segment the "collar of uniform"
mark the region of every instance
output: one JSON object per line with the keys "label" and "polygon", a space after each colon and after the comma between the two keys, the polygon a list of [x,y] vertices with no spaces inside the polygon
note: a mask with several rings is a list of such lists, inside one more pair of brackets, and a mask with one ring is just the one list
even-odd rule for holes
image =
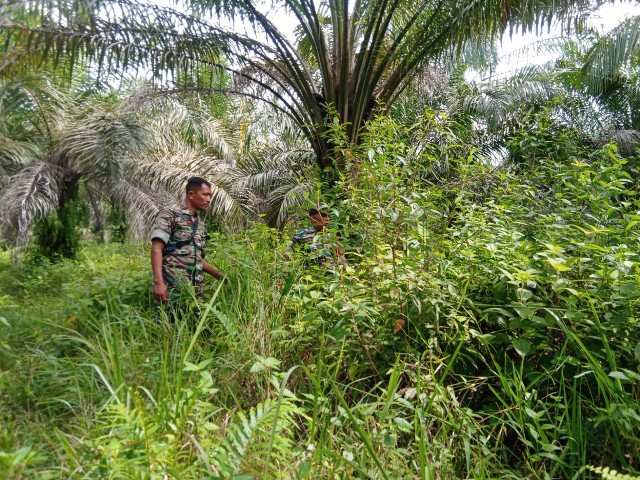
{"label": "collar of uniform", "polygon": [[197,219],[199,216],[197,211],[193,213],[191,212],[185,204],[186,203],[181,203],[180,205],[181,213],[196,217]]}

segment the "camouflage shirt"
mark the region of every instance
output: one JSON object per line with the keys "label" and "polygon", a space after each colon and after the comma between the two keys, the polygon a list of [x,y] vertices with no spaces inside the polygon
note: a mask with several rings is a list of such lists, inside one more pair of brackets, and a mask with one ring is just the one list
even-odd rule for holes
{"label": "camouflage shirt", "polygon": [[163,255],[162,269],[163,277],[168,289],[178,289],[185,284],[194,286],[198,295],[202,295],[203,287],[203,260],[205,256],[206,229],[204,222],[200,220],[197,213],[192,213],[183,205],[174,205],[159,213],[150,234],[151,241],[156,238],[162,240],[165,244]]}
{"label": "camouflage shirt", "polygon": [[312,227],[299,230],[293,237],[285,252],[290,253],[293,248],[297,246],[303,247],[309,261],[320,264],[324,264],[333,266],[338,263],[343,263],[342,254],[339,244],[332,241],[331,233],[322,231],[318,232]]}

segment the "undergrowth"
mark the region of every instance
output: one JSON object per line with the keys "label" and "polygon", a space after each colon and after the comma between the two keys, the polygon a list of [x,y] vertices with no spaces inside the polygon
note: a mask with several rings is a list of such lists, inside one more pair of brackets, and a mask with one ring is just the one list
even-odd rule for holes
{"label": "undergrowth", "polygon": [[[204,298],[175,313],[153,308],[147,246],[84,245],[79,260],[12,266],[7,252],[0,256],[0,474],[8,478],[564,478],[630,478],[640,473],[640,350],[639,301],[640,204],[637,193],[637,159],[621,159],[613,144],[594,151],[570,143],[562,150],[569,158],[544,157],[515,173],[460,154],[444,170],[441,151],[411,149],[413,132],[382,118],[372,125],[362,148],[350,150],[359,181],[347,177],[333,203],[334,225],[345,246],[349,267],[333,272],[279,259],[287,238],[259,224],[238,234],[213,234],[211,261],[230,277],[228,286],[208,279]],[[422,129],[446,128],[432,118]],[[524,136],[517,145],[541,141]]]}

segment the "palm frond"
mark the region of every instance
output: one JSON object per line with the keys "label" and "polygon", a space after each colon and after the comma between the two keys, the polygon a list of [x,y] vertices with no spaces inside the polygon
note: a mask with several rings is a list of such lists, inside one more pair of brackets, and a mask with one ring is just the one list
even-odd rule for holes
{"label": "palm frond", "polygon": [[[493,81],[507,81],[512,77],[526,75],[528,71],[549,71],[557,68],[557,59],[584,53],[592,43],[593,35],[589,32],[585,32],[579,35],[570,37],[560,36],[537,40],[505,55],[501,55],[499,62],[500,70],[499,74],[493,71],[496,65],[489,65],[489,68],[482,70],[483,75],[488,73],[488,79],[481,80],[483,84],[486,80]],[[539,58],[548,58],[547,63],[539,64]]]}
{"label": "palm frond", "polygon": [[[0,70],[7,74],[18,72],[40,62],[44,56],[52,60],[55,67],[63,59],[80,60],[98,65],[102,73],[116,74],[128,69],[148,68],[158,75],[189,70],[193,63],[193,52],[198,50],[197,61],[215,66],[219,60],[217,45],[218,41],[207,23],[198,17],[149,3],[125,0],[105,0],[98,2],[77,2],[70,0],[55,1],[16,2],[5,7],[0,13],[0,31],[6,31],[3,40],[6,53],[0,65]],[[34,19],[40,20],[40,26],[34,26]]]}
{"label": "palm frond", "polygon": [[29,230],[33,223],[58,207],[59,198],[63,173],[59,168],[46,161],[42,161],[22,170],[11,178],[3,195],[0,199],[0,209],[4,214],[2,225],[3,237],[8,239],[15,245],[23,245],[27,243]]}
{"label": "palm frond", "polygon": [[67,159],[71,167],[87,176],[103,180],[120,178],[123,174],[125,159],[138,153],[146,143],[148,135],[146,131],[134,118],[105,113],[96,113],[89,117],[75,122],[64,130],[64,137],[58,148],[59,154]]}
{"label": "palm frond", "polygon": [[631,156],[635,154],[640,144],[640,132],[636,130],[612,129],[612,131],[605,133],[600,139],[600,143],[604,144],[614,140],[621,154],[625,156]]}
{"label": "palm frond", "polygon": [[26,141],[17,140],[0,133],[0,170],[6,175],[12,175],[19,169],[33,163],[38,156],[39,152],[38,146],[30,142]]}
{"label": "palm frond", "polygon": [[[350,141],[357,142],[367,121],[377,105],[389,106],[425,66],[446,58],[458,57],[470,43],[487,49],[507,28],[511,32],[536,30],[555,21],[563,25],[577,24],[594,5],[590,0],[444,0],[437,2],[387,2],[383,0],[368,0],[351,4],[335,0],[317,6],[314,2],[282,0],[282,4],[293,16],[308,44],[304,56],[275,26],[254,0],[223,2],[216,0],[184,1],[195,11],[195,15],[131,0],[108,0],[92,3],[61,0],[55,9],[48,0],[35,0],[28,4],[36,12],[43,11],[41,26],[28,26],[15,21],[8,13],[15,5],[4,10],[5,21],[0,22],[0,30],[4,30],[5,50],[20,59],[6,69],[28,66],[44,56],[77,58],[93,62],[108,71],[125,70],[132,66],[147,66],[158,79],[203,66],[221,68],[256,86],[257,91],[247,94],[276,106],[295,122],[311,144],[321,167],[333,165],[327,140],[323,136],[323,121],[327,113],[327,105],[332,105],[347,128]],[[237,15],[253,28],[253,33],[241,34],[208,21],[221,14]],[[219,60],[219,52],[234,60],[230,67]]]}
{"label": "palm frond", "polygon": [[239,222],[241,214],[241,208],[234,194],[236,174],[232,168],[227,168],[211,157],[206,156],[199,152],[185,147],[178,152],[146,151],[143,158],[136,159],[127,175],[153,191],[167,191],[177,199],[182,199],[184,195],[184,187],[188,178],[195,175],[206,178],[212,185],[212,198],[209,212],[218,219],[233,224]]}
{"label": "palm frond", "polygon": [[312,180],[315,158],[313,152],[303,148],[295,142],[282,141],[275,139],[268,145],[253,145],[252,154],[240,159],[236,168],[239,176],[237,180],[239,195],[244,199],[245,209],[255,215],[260,215],[269,225],[280,227],[291,212],[288,208],[289,204],[296,202],[302,204],[306,198],[302,198],[303,192],[308,192],[314,189]]}
{"label": "palm frond", "polygon": [[294,184],[283,186],[274,190],[268,197],[267,202],[269,215],[268,219],[270,224],[274,223],[278,228],[282,228],[287,222],[296,216],[302,206],[308,203],[309,199],[312,198],[316,188],[314,183],[309,179],[305,179]]}
{"label": "palm frond", "polygon": [[152,190],[141,186],[125,178],[121,178],[112,184],[109,190],[112,200],[123,206],[126,212],[127,225],[137,240],[143,240],[147,238],[150,228],[162,205],[173,203],[177,203],[177,199],[166,192],[162,190]]}
{"label": "palm frond", "polygon": [[207,105],[205,105],[200,92],[191,91],[174,90],[169,92],[157,91],[151,96],[147,96],[148,101],[137,110],[137,114],[150,119],[147,123],[154,132],[155,141],[160,141],[164,144],[164,148],[172,148],[178,145],[186,144],[192,147],[199,147],[209,154],[217,156],[227,163],[232,163],[237,149],[235,140],[232,132],[223,121],[211,114]]}
{"label": "palm frond", "polygon": [[[214,447],[211,462],[219,474],[225,477],[230,477],[243,473],[252,473],[262,477],[268,469],[273,468],[277,471],[278,467],[263,464],[270,452],[270,460],[276,464],[285,465],[290,461],[290,456],[294,448],[293,435],[296,426],[295,417],[300,411],[291,400],[284,398],[279,401],[268,399],[252,408],[248,413],[238,412],[234,417],[231,424],[227,428],[225,436],[219,444]],[[268,441],[269,437],[273,439],[272,445]],[[270,434],[275,427],[275,435]]]}
{"label": "palm frond", "polygon": [[65,124],[70,120],[64,107],[70,103],[70,97],[54,85],[45,77],[35,78],[31,75],[6,81],[0,80],[0,135],[10,139],[14,142],[21,142],[32,145],[34,149],[45,149],[50,147],[54,141],[56,123]]}
{"label": "palm frond", "polygon": [[600,95],[616,82],[616,77],[622,68],[629,65],[632,58],[637,58],[640,45],[640,16],[634,16],[628,18],[597,41],[588,52],[582,71],[586,75],[587,84],[595,95]]}
{"label": "palm frond", "polygon": [[484,121],[490,129],[494,129],[506,123],[508,119],[516,115],[529,105],[546,103],[559,93],[559,87],[553,82],[549,81],[549,75],[542,69],[533,68],[522,72],[517,76],[512,78],[507,82],[494,82],[478,85],[474,92],[470,92],[461,98],[458,108],[474,117],[478,121]]}

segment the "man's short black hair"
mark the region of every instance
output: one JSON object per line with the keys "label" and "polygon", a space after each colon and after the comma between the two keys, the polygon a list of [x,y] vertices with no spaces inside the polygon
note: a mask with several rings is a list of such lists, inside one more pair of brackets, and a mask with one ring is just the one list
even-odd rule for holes
{"label": "man's short black hair", "polygon": [[186,192],[195,191],[199,189],[204,185],[211,187],[211,183],[204,179],[203,178],[194,176],[195,177],[190,177],[187,181],[186,188]]}
{"label": "man's short black hair", "polygon": [[308,215],[311,216],[316,214],[320,214],[324,216],[328,215],[329,213],[329,207],[326,203],[322,202],[317,204],[316,208],[312,208],[308,209]]}

